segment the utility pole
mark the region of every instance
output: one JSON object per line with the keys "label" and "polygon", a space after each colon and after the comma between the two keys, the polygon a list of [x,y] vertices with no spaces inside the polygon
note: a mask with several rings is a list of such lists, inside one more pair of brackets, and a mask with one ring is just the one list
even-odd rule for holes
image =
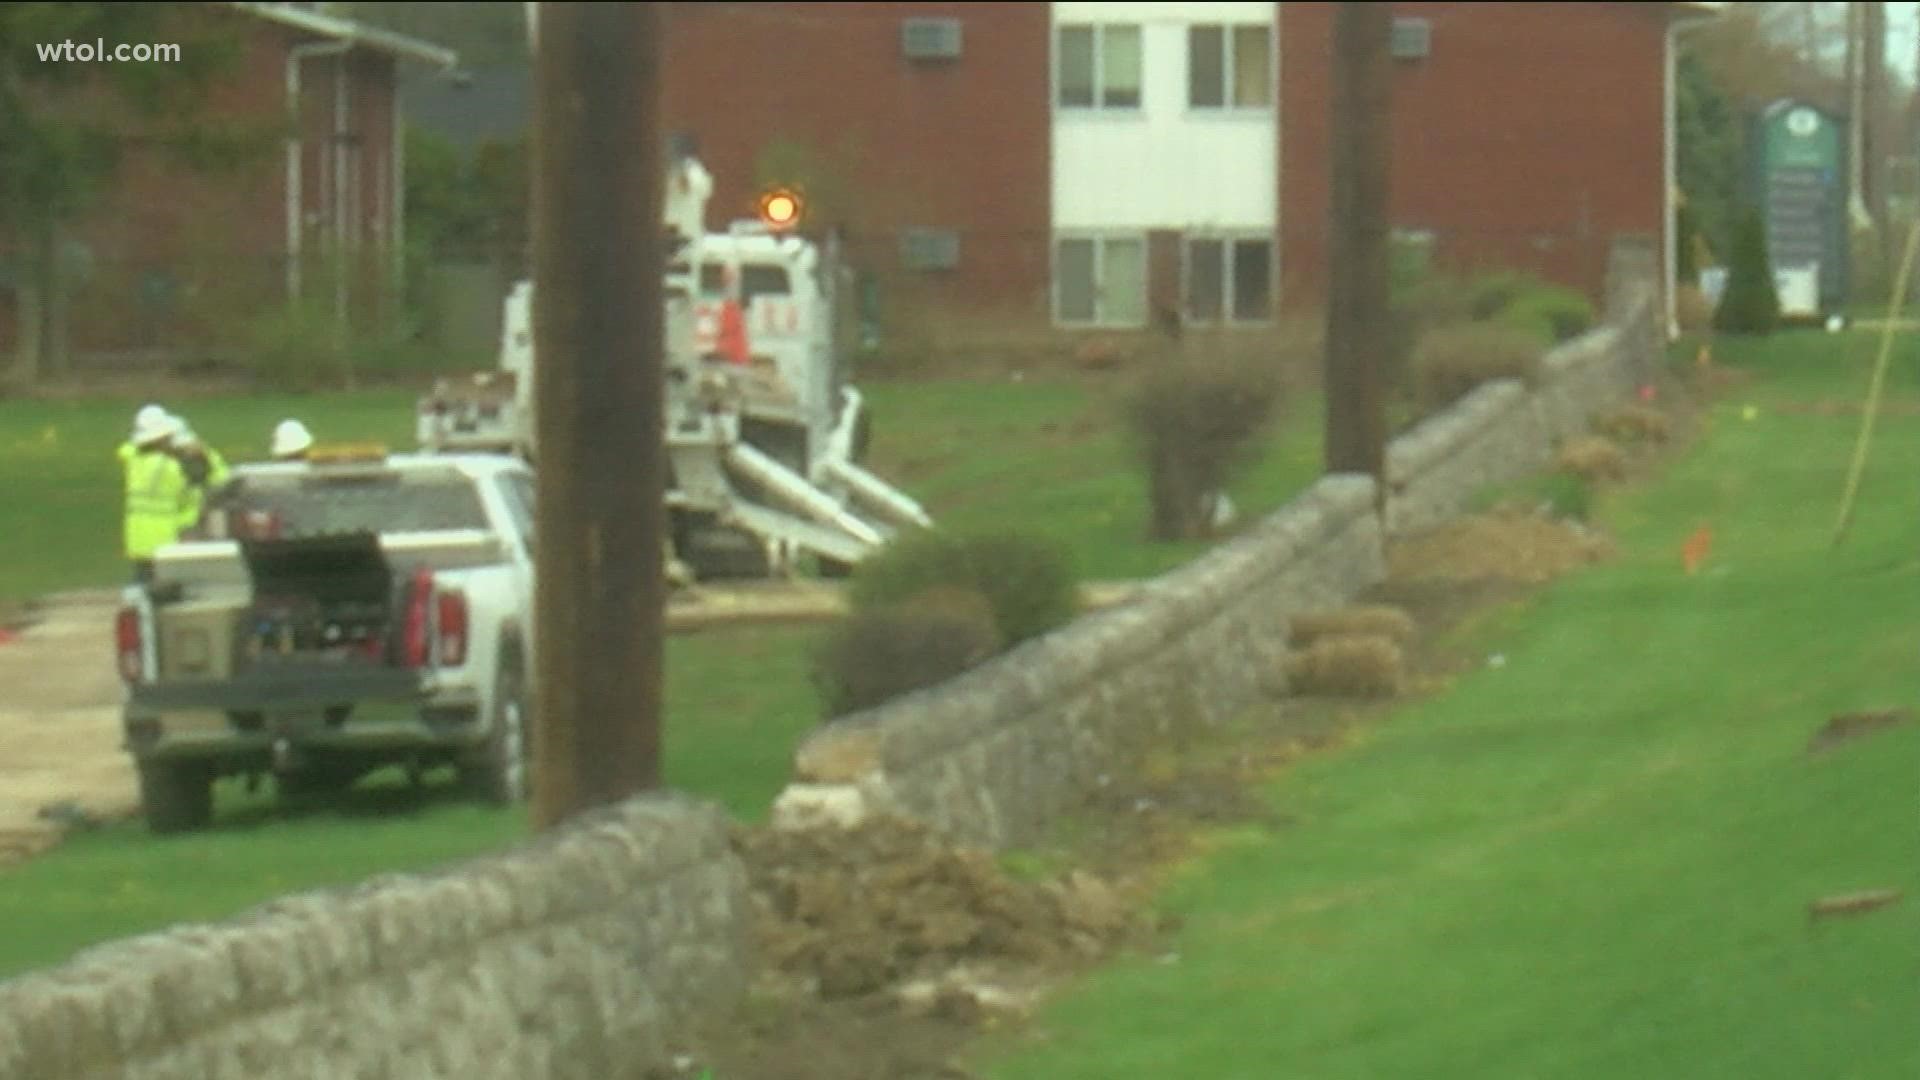
{"label": "utility pole", "polygon": [[548,828],[583,810],[620,800],[657,785],[664,637],[663,248],[661,218],[663,199],[658,93],[661,60],[658,3],[542,3],[538,15],[533,200],[538,481],[538,718],[534,736],[533,809],[536,828]]}
{"label": "utility pole", "polygon": [[1384,452],[1386,431],[1381,370],[1389,347],[1389,214],[1392,65],[1390,50],[1392,4],[1346,2],[1335,7],[1331,133],[1332,244],[1329,263],[1330,288],[1326,349],[1327,419],[1325,433],[1326,471],[1372,474],[1380,501],[1385,499]]}
{"label": "utility pole", "polygon": [[1862,111],[1860,117],[1863,197],[1875,232],[1882,270],[1891,271],[1895,255],[1887,249],[1893,242],[1889,231],[1885,163],[1888,149],[1884,124],[1887,104],[1886,5],[1880,1],[1862,4],[1861,29],[1861,83]]}
{"label": "utility pole", "polygon": [[1846,27],[1845,77],[1844,82],[1848,115],[1848,180],[1847,199],[1850,227],[1856,229],[1865,226],[1870,218],[1865,197],[1864,166],[1864,148],[1865,114],[1862,91],[1862,63],[1863,59],[1861,6],[1857,1],[1845,4]]}

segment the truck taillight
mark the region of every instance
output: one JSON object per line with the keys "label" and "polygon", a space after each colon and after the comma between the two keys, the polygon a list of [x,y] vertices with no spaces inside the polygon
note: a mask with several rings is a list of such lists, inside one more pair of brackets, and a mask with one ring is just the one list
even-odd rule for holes
{"label": "truck taillight", "polygon": [[465,663],[468,637],[468,608],[464,594],[456,591],[440,592],[436,598],[436,618],[438,665],[445,667],[458,667]]}
{"label": "truck taillight", "polygon": [[403,633],[403,663],[410,668],[425,667],[429,661],[430,630],[429,619],[433,587],[431,572],[423,568],[416,572],[408,592]]}
{"label": "truck taillight", "polygon": [[124,681],[131,683],[137,681],[143,673],[144,665],[140,616],[138,610],[130,606],[119,609],[116,619],[116,649],[119,672]]}

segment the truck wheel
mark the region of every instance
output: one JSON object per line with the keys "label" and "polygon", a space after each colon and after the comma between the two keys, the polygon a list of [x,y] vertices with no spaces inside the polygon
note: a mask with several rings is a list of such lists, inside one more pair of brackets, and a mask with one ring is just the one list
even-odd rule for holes
{"label": "truck wheel", "polygon": [[151,831],[157,834],[168,834],[202,829],[210,824],[212,816],[212,773],[205,766],[189,762],[142,761],[138,766],[138,780],[143,808]]}
{"label": "truck wheel", "polygon": [[459,767],[462,781],[476,796],[493,805],[508,806],[524,802],[528,793],[528,733],[524,666],[517,646],[509,646],[502,651],[486,739],[473,758]]}

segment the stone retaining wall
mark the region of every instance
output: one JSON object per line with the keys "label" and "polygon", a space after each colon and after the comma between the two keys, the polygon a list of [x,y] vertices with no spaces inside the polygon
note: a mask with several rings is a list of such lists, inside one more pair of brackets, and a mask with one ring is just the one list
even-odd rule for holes
{"label": "stone retaining wall", "polygon": [[1426,528],[1454,516],[1477,491],[1534,473],[1549,461],[1563,438],[1587,429],[1595,414],[1628,398],[1650,364],[1652,296],[1644,290],[1627,316],[1545,355],[1533,389],[1511,380],[1487,385],[1394,441],[1388,451],[1389,496],[1383,531],[1370,477],[1330,476],[1235,540],[1159,579],[1124,606],[1088,616],[945,683],[823,726],[798,748],[795,779],[775,806],[775,822],[789,828],[890,812],[918,820],[966,841],[1001,847],[1034,838],[1062,811],[1085,799],[1102,775],[1124,767],[1153,742],[1209,727],[1285,689],[1281,661],[1291,615],[1344,602],[1384,576],[1383,536]]}
{"label": "stone retaining wall", "polygon": [[745,985],[750,912],[744,869],[730,847],[727,821],[719,809],[672,795],[638,799],[596,814],[514,849],[435,874],[380,876],[350,890],[295,895],[223,924],[189,926],[97,947],[62,967],[0,983],[0,1077],[17,1080],[117,1077],[129,1080],[333,1080],[438,1080],[556,1078],[617,1080],[664,1061],[666,1035],[674,1026],[734,1000]]}

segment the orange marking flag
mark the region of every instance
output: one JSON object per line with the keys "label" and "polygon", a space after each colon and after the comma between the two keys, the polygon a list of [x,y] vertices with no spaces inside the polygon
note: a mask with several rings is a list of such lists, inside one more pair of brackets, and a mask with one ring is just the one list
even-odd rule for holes
{"label": "orange marking flag", "polygon": [[1690,576],[1696,574],[1701,566],[1709,556],[1713,541],[1713,533],[1710,525],[1702,524],[1683,544],[1681,553],[1686,573]]}

